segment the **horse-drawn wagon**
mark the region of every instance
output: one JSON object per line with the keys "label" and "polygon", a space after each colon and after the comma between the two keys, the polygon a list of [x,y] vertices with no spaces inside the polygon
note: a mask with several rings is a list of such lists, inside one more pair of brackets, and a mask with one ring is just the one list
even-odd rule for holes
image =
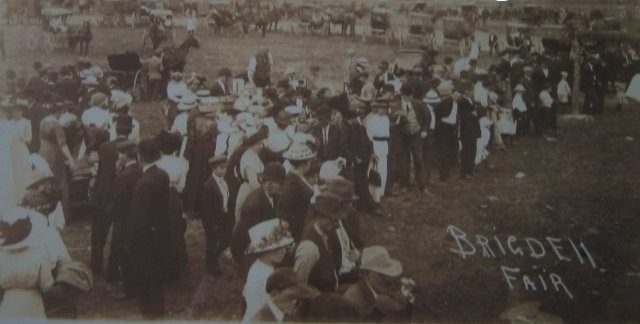
{"label": "horse-drawn wagon", "polygon": [[131,94],[135,102],[140,102],[147,89],[147,76],[145,72],[139,55],[135,53],[127,52],[126,53],[109,55],[107,57],[110,70],[105,72],[105,77],[115,77],[118,81],[119,86],[121,86],[123,90]]}
{"label": "horse-drawn wagon", "polygon": [[117,27],[127,26],[129,25],[133,26],[135,22],[135,8],[131,1],[127,0],[102,0],[99,10],[102,15],[98,19],[100,26]]}
{"label": "horse-drawn wagon", "polygon": [[26,45],[28,49],[35,50],[39,48],[46,54],[51,54],[56,48],[60,48],[62,43],[66,43],[69,49],[74,50],[76,45],[80,42],[82,54],[83,50],[83,45],[86,44],[84,52],[88,51],[88,44],[91,39],[91,29],[90,24],[87,20],[80,26],[68,26],[70,18],[73,14],[70,10],[62,8],[48,8],[41,10],[42,22],[41,26],[30,26],[27,30]]}
{"label": "horse-drawn wagon", "polygon": [[[316,5],[307,4],[303,4],[298,7],[297,14],[299,20],[298,23],[298,29],[305,31],[316,31],[322,28],[328,22],[325,18],[324,8],[320,6]],[[294,32],[294,26],[292,23],[291,27],[291,31]]]}
{"label": "horse-drawn wagon", "polygon": [[370,15],[370,23],[368,35],[363,35],[363,40],[366,36],[375,37],[383,37],[387,44],[393,39],[394,39],[397,33],[391,26],[390,20],[391,16],[391,11],[387,8],[381,7],[377,7],[372,9]]}

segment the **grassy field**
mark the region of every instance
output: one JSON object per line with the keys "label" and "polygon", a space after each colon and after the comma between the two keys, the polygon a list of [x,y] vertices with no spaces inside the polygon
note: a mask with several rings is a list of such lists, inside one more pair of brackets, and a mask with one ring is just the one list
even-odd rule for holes
{"label": "grassy field", "polygon": [[[640,302],[640,249],[638,211],[640,207],[638,188],[640,181],[640,139],[638,107],[631,105],[620,113],[607,112],[593,122],[561,121],[556,143],[540,138],[525,138],[508,151],[495,153],[473,182],[455,178],[447,184],[434,183],[432,199],[409,191],[401,196],[385,200],[383,204],[388,215],[382,219],[363,216],[368,245],[378,244],[387,246],[392,256],[404,262],[406,276],[414,278],[418,285],[414,321],[495,321],[506,307],[533,300],[541,301],[542,309],[570,321],[605,321],[638,320],[637,306]],[[310,61],[319,64],[326,79],[340,83],[347,51],[351,48],[375,63],[382,59],[393,60],[394,49],[383,45],[367,45],[336,37],[269,35],[265,38],[205,37],[204,33],[198,36],[203,47],[191,55],[186,70],[202,73],[210,77],[219,67],[228,66],[238,73],[243,69],[251,53],[268,46],[274,54],[276,74],[282,72],[288,63],[302,70]],[[202,274],[204,259],[203,233],[199,222],[189,222],[187,234],[189,268],[184,280],[167,289],[166,296],[170,319],[184,319],[183,313]],[[450,251],[458,246],[446,229],[452,224],[470,235],[498,236],[504,242],[509,234],[518,237],[526,256],[505,255],[483,258],[480,249],[465,260]],[[98,280],[93,291],[82,298],[80,305],[80,317],[90,319],[138,319],[135,302],[113,299],[103,281]],[[8,57],[2,66],[28,72],[33,61],[42,61],[56,65],[75,62],[76,57],[61,50],[49,56],[37,51],[28,51],[22,44],[25,31],[10,27],[6,32]],[[140,50],[142,30],[125,29],[95,30],[90,56],[91,60],[106,65],[106,54]],[[532,237],[544,241],[547,236],[584,242],[597,265],[596,269],[578,262],[566,244],[562,253],[574,260],[559,261],[546,242],[547,254],[541,259],[526,257],[529,253],[521,238]],[[201,316],[205,319],[239,319],[242,313],[241,283],[230,275],[218,281],[220,288]],[[519,275],[511,290],[500,269],[501,265],[519,268],[532,275],[558,273],[574,298],[552,289],[542,291],[539,284],[536,292],[524,289]],[[85,220],[66,226],[62,236],[74,258],[89,262],[90,221]],[[159,101],[134,106],[133,113],[142,124],[142,136],[153,135],[159,127]],[[524,178],[515,179],[517,172],[524,172]]]}

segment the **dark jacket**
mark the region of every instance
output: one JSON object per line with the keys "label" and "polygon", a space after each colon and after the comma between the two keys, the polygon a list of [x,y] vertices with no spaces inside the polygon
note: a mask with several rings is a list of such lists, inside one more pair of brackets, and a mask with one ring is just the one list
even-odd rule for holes
{"label": "dark jacket", "polygon": [[138,162],[125,167],[122,171],[120,171],[114,181],[114,195],[108,210],[116,223],[126,222],[129,216],[134,190],[136,188],[136,184],[142,175],[142,169]]}
{"label": "dark jacket", "polygon": [[127,139],[123,137],[119,137],[114,140],[101,145],[98,151],[98,156],[99,158],[94,190],[94,195],[93,195],[96,206],[103,207],[109,205],[113,199],[114,195],[114,186],[117,174],[116,164],[118,159],[117,144]]}
{"label": "dark jacket", "polygon": [[221,190],[213,177],[209,177],[204,183],[202,189],[201,198],[201,213],[203,225],[204,227],[216,232],[223,229],[226,221],[227,221],[227,214],[224,210],[224,202]]}
{"label": "dark jacket", "polygon": [[458,111],[460,123],[460,136],[461,140],[475,140],[480,137],[481,133],[481,129],[480,129],[477,111],[473,103],[471,103],[467,98],[463,98],[458,101]]}
{"label": "dark jacket", "polygon": [[[428,113],[428,109],[424,103],[420,101],[414,100],[410,100],[411,106],[415,112],[417,120],[420,126],[420,131],[425,131],[429,129],[430,123],[430,114]],[[404,116],[400,119],[399,128],[402,132],[406,131],[406,125],[408,122],[407,118],[408,117]],[[401,108],[406,114],[406,110],[404,110],[404,106],[401,104]]]}
{"label": "dark jacket", "polygon": [[354,124],[345,123],[344,130],[345,145],[344,145],[341,156],[346,158],[348,166],[353,168],[357,163],[357,159],[361,159],[361,163],[368,163],[373,153],[373,144],[369,139],[365,127],[359,123],[352,123]]}
{"label": "dark jacket", "polygon": [[301,241],[309,241],[315,244],[318,249],[319,255],[318,261],[310,272],[308,278],[308,283],[322,292],[335,292],[335,289],[338,283],[337,278],[337,274],[340,264],[336,262],[336,254],[331,251],[324,242],[322,238],[314,226],[307,226],[302,237]]}
{"label": "dark jacket", "polygon": [[287,176],[285,181],[283,190],[280,199],[278,209],[278,217],[285,220],[289,223],[292,235],[296,243],[301,238],[310,204],[310,201],[314,193],[312,189],[297,175],[291,172]]}
{"label": "dark jacket", "polygon": [[312,132],[312,134],[315,138],[315,151],[317,152],[318,160],[321,161],[334,160],[338,158],[341,154],[344,144],[345,139],[343,133],[342,129],[334,125],[330,125],[328,132],[328,142],[329,143],[325,144],[323,138],[323,129],[321,126],[317,126]]}
{"label": "dark jacket", "polygon": [[130,217],[127,224],[126,237],[125,242],[129,252],[133,255],[161,256],[162,252],[166,250],[166,245],[170,237],[168,205],[169,199],[169,178],[166,172],[154,165],[147,170],[143,174],[137,183],[134,191],[131,206]]}
{"label": "dark jacket", "polygon": [[[276,210],[270,203],[263,188],[258,188],[250,193],[247,197],[242,208],[239,220],[235,227],[231,244],[231,251],[235,260],[242,260],[245,254],[246,249],[250,243],[249,230],[250,228],[259,223],[276,217]],[[274,197],[274,206],[278,206],[278,200]]]}

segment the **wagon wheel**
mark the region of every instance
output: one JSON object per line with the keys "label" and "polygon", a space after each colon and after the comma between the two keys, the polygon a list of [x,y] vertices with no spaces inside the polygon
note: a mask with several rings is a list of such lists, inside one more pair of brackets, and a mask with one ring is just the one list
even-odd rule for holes
{"label": "wagon wheel", "polygon": [[141,102],[144,96],[147,92],[147,80],[146,75],[143,70],[144,69],[140,69],[136,72],[133,83],[132,94],[134,102]]}
{"label": "wagon wheel", "polygon": [[33,26],[28,29],[27,33],[26,42],[27,48],[30,50],[35,50],[39,46],[41,33],[40,29],[38,29],[38,27]]}
{"label": "wagon wheel", "polygon": [[48,55],[52,53],[55,48],[56,42],[55,36],[50,33],[43,37],[42,47],[43,45],[43,52]]}
{"label": "wagon wheel", "polygon": [[148,32],[146,29],[143,33],[142,40],[142,47],[141,51],[145,52],[144,51],[147,40],[149,36]]}

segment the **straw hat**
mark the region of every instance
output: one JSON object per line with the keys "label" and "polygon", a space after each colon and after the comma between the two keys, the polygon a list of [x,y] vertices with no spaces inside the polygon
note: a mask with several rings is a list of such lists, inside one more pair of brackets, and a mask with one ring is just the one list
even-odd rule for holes
{"label": "straw hat", "polygon": [[211,157],[208,161],[208,162],[211,167],[214,167],[220,164],[228,162],[227,161],[227,155],[223,155],[218,155]]}
{"label": "straw hat", "polygon": [[45,216],[36,211],[20,207],[9,207],[0,212],[0,249],[7,251],[18,251],[28,247],[33,247],[41,240],[47,227],[47,221]]}
{"label": "straw hat", "polygon": [[197,97],[193,95],[189,94],[184,96],[183,96],[177,106],[178,110],[185,111],[189,110],[193,108],[197,105]]}
{"label": "straw hat", "polygon": [[438,85],[437,90],[441,97],[444,97],[449,96],[452,94],[454,87],[452,82],[448,81],[443,81]]}
{"label": "straw hat", "polygon": [[283,157],[288,160],[297,161],[304,161],[309,160],[313,158],[317,155],[308,145],[301,143],[294,143],[290,145],[287,151],[283,153]]}
{"label": "straw hat", "polygon": [[429,91],[426,95],[424,101],[425,103],[430,104],[437,104],[441,102],[441,100],[437,93],[433,91]]}
{"label": "straw hat", "polygon": [[402,264],[397,260],[391,258],[386,248],[381,246],[372,246],[363,249],[362,253],[360,269],[367,270],[382,274],[391,277],[396,277],[402,274],[403,268]]}
{"label": "straw hat", "polygon": [[108,100],[108,97],[104,94],[99,92],[92,95],[90,101],[90,105],[93,106],[103,107],[107,104]]}
{"label": "straw hat", "polygon": [[518,91],[522,92],[526,91],[526,90],[522,84],[517,84],[515,88],[514,89],[515,92],[520,92]]}
{"label": "straw hat", "polygon": [[246,251],[246,254],[251,254],[270,251],[284,247],[293,243],[294,241],[289,230],[289,226],[287,222],[281,220],[276,218],[262,222],[249,229],[249,235],[251,242]]}
{"label": "straw hat", "polygon": [[340,174],[344,168],[346,164],[346,160],[343,158],[337,158],[339,159],[326,161],[321,165],[319,172],[319,178],[324,181],[329,181],[337,179],[344,179]]}
{"label": "straw hat", "polygon": [[26,188],[26,191],[19,206],[36,211],[44,215],[48,215],[55,210],[58,203],[62,198],[62,191],[57,178],[50,176],[37,180]]}

